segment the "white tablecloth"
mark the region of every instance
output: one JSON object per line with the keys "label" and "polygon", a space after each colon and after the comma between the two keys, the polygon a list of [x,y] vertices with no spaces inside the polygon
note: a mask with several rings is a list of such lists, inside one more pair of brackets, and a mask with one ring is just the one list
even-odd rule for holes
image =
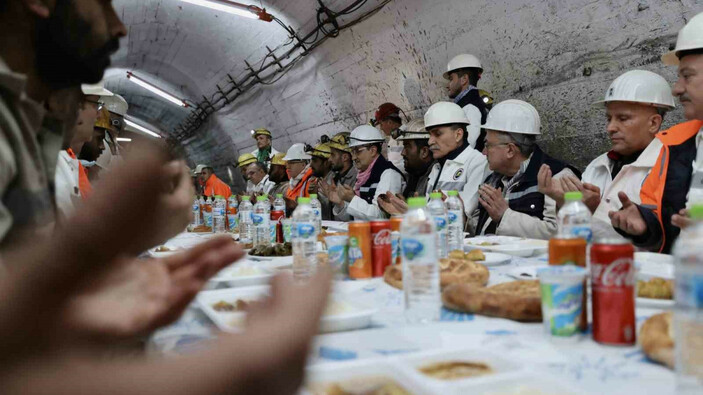
{"label": "white tablecloth", "polygon": [[[371,280],[335,282],[335,291],[345,293],[351,300],[379,308],[371,328],[357,331],[319,335],[315,340],[310,361],[311,365],[376,358],[439,348],[470,348],[485,349],[523,363],[535,372],[557,376],[590,393],[667,394],[674,393],[674,376],[671,371],[648,360],[638,346],[626,347],[605,346],[595,343],[588,334],[576,343],[552,343],[543,333],[542,325],[520,323],[508,320],[442,310],[440,322],[423,326],[407,326],[403,316],[403,293],[385,284],[381,278]],[[197,306],[193,304],[178,322],[154,334],[151,343],[152,349],[164,352],[188,352],[205,344],[219,332]],[[514,257],[509,264],[491,268],[491,284],[514,280],[505,273],[518,266],[546,265],[546,258],[520,258]],[[660,310],[639,308],[636,312],[638,325]]]}

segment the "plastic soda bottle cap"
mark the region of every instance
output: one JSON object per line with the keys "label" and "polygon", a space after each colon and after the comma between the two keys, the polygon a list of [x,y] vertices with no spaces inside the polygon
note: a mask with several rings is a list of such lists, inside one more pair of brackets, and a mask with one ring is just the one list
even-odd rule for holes
{"label": "plastic soda bottle cap", "polygon": [[447,196],[458,196],[458,191],[452,190],[447,192]]}
{"label": "plastic soda bottle cap", "polygon": [[267,201],[268,199],[269,198],[265,195],[261,196],[258,196],[257,198],[257,202]]}
{"label": "plastic soda bottle cap", "polygon": [[310,198],[313,199],[317,199],[318,195],[316,194],[310,194]]}
{"label": "plastic soda bottle cap", "polygon": [[697,220],[703,220],[703,204],[693,204],[689,210],[689,214],[692,219]]}
{"label": "plastic soda bottle cap", "polygon": [[310,198],[308,197],[299,197],[298,200],[298,204],[309,204],[310,202]]}
{"label": "plastic soda bottle cap", "polygon": [[564,197],[565,201],[575,201],[582,200],[583,196],[584,195],[580,192],[577,191],[573,192],[568,192],[564,194]]}
{"label": "plastic soda bottle cap", "polygon": [[409,208],[414,208],[425,207],[427,202],[425,198],[423,197],[412,197],[407,200],[407,201]]}
{"label": "plastic soda bottle cap", "polygon": [[244,201],[248,201],[250,200],[250,196],[242,196],[242,200]]}
{"label": "plastic soda bottle cap", "polygon": [[281,194],[277,194],[276,196],[277,198],[281,198],[284,196]]}
{"label": "plastic soda bottle cap", "polygon": [[442,197],[442,193],[440,192],[433,192],[430,194],[430,198],[433,199],[441,199]]}

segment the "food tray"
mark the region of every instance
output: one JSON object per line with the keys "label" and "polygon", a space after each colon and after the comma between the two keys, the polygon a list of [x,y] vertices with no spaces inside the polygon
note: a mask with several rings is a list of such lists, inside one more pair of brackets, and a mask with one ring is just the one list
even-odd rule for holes
{"label": "food tray", "polygon": [[[464,239],[464,247],[465,251],[469,251],[473,249],[479,249],[483,251],[491,252],[502,253],[514,256],[524,257],[528,257],[540,255],[546,253],[548,249],[548,242],[545,240],[529,239],[510,236],[480,236],[471,238]],[[483,243],[495,243],[495,245],[480,245]]]}

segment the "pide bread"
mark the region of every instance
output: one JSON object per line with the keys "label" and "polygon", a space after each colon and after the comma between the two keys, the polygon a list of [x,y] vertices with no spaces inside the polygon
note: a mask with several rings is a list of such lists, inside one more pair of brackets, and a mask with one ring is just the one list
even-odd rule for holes
{"label": "pide bread", "polygon": [[482,287],[472,284],[453,284],[445,288],[442,294],[443,305],[449,309],[461,312],[479,314],[489,316],[505,318],[518,321],[537,322],[542,320],[541,307],[541,294],[538,280],[530,280],[528,281],[517,281],[499,284],[489,287]]}
{"label": "pide bread", "polygon": [[[480,286],[485,286],[489,278],[489,271],[485,266],[479,263],[464,259],[448,258],[440,260],[439,264],[440,268],[440,284],[442,288],[454,283],[465,283],[476,284]],[[401,265],[391,265],[386,268],[384,275],[385,282],[398,289],[403,289],[403,275]]]}
{"label": "pide bread", "polygon": [[651,359],[674,369],[674,344],[673,335],[672,312],[665,312],[653,316],[646,320],[641,327],[639,339],[643,352]]}

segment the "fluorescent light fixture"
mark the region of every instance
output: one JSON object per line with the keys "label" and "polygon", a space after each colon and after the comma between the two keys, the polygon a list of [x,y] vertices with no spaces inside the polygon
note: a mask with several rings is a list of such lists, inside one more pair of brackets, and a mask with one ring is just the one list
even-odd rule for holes
{"label": "fluorescent light fixture", "polygon": [[190,106],[182,99],[180,99],[156,86],[146,81],[135,75],[131,72],[127,71],[127,78],[131,81],[144,88],[173,103],[179,106],[186,107]]}
{"label": "fluorescent light fixture", "polygon": [[115,139],[119,142],[130,142],[133,140],[130,138],[119,137]]}
{"label": "fluorescent light fixture", "polygon": [[249,10],[248,6],[238,3],[221,0],[181,0],[181,1],[192,4],[197,5],[232,14],[248,18],[255,19],[259,19],[259,15]]}
{"label": "fluorescent light fixture", "polygon": [[135,129],[142,132],[157,138],[161,138],[162,136],[158,133],[157,133],[138,124],[133,121],[126,118],[125,117],[125,121],[126,125],[130,126]]}

